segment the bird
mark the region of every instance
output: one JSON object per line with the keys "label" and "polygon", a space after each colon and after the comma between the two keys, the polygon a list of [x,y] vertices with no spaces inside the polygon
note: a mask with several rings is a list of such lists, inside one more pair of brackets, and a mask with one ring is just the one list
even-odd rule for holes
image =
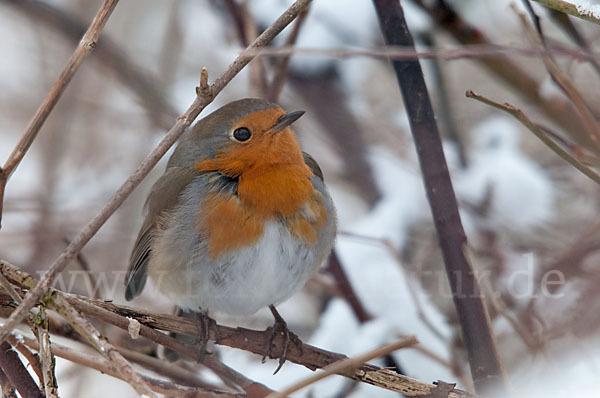
{"label": "bird", "polygon": [[209,315],[215,312],[236,315],[248,315],[268,306],[275,320],[268,348],[270,357],[273,338],[278,334],[284,334],[284,345],[276,373],[284,363],[291,340],[301,347],[301,342],[289,329],[275,307],[299,290],[330,254],[335,240],[337,219],[334,204],[324,182],[322,171],[314,158],[301,150],[291,126],[305,111],[286,112],[280,105],[258,98],[245,98],[228,103],[202,119],[184,134],[168,161],[165,172],[153,185],[145,203],[145,218],[133,248],[125,281],[125,298],[129,301],[141,293],[149,276],[158,290],[180,309],[197,313],[205,351],[211,325],[216,325]]}

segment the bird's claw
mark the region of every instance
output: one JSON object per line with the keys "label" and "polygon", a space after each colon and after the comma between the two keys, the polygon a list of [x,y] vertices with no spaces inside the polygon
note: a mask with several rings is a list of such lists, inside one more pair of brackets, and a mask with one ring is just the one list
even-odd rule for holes
{"label": "bird's claw", "polygon": [[208,342],[210,338],[210,329],[214,330],[215,336],[215,340],[218,344],[220,341],[220,335],[216,321],[203,312],[196,312],[196,318],[198,330],[198,334],[195,340],[195,344],[201,344],[200,349],[200,356],[198,360],[199,363],[202,363],[207,352],[207,348]]}
{"label": "bird's claw", "polygon": [[284,339],[282,351],[279,357],[279,364],[274,373],[275,375],[281,369],[286,360],[288,350],[291,342],[293,342],[299,349],[302,354],[302,350],[303,344],[297,335],[290,331],[285,321],[278,313],[273,306],[269,306],[275,319],[274,325],[266,329],[271,332],[268,342],[267,354],[262,359],[263,364],[265,362],[267,357],[273,357],[273,341],[277,335],[282,334]]}

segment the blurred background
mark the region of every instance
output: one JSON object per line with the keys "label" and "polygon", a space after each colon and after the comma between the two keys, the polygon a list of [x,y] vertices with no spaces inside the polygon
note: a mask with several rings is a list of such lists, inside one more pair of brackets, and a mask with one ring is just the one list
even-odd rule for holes
{"label": "blurred background", "polygon": [[[520,1],[414,1],[402,1],[411,31],[420,50],[437,51],[441,57],[422,61],[469,243],[472,265],[479,271],[502,361],[518,396],[582,396],[590,394],[600,373],[600,301],[598,260],[600,245],[599,190],[597,184],[563,160],[510,116],[464,96],[469,88],[495,101],[512,103],[549,131],[547,135],[588,163],[597,165],[599,152],[568,97],[554,84],[536,51],[522,52],[536,43],[518,14],[525,12]],[[283,81],[279,76],[284,56],[261,56],[232,81],[200,117],[233,100],[245,97],[266,97],[279,103],[289,111],[304,109],[307,114],[294,125],[302,147],[319,162],[339,213],[339,235],[334,249],[354,292],[341,282],[339,268],[326,265],[297,295],[279,307],[282,315],[304,342],[351,356],[406,335],[415,335],[422,344],[396,353],[376,365],[397,367],[405,374],[425,382],[441,379],[472,390],[469,369],[402,100],[390,63],[382,57],[300,53],[293,55]],[[0,240],[0,257],[39,276],[133,171],[193,101],[202,66],[208,69],[210,80],[216,78],[248,43],[292,3],[287,0],[147,0],[120,2],[102,34],[97,50],[86,59],[7,186]],[[0,0],[0,162],[4,162],[101,4],[100,0]],[[130,252],[142,220],[142,205],[150,187],[164,169],[164,159],[83,250],[54,285],[60,289],[123,303],[123,280]],[[290,34],[297,30],[298,49],[376,50],[384,46],[371,0],[314,0],[301,23],[292,23],[273,45],[291,43]],[[556,62],[596,116],[600,110],[600,67],[580,54],[598,50],[600,26],[534,5],[549,45],[570,49],[555,54]],[[127,384],[98,372],[58,359],[59,392],[66,397],[136,396]],[[288,361],[275,377],[276,360],[262,364],[258,356],[220,346],[214,348],[226,365],[277,390],[311,372]],[[335,376],[300,392],[297,396],[330,397],[381,397],[398,395]],[[237,318],[215,315],[219,323],[263,329],[273,321],[268,310],[251,317]],[[170,304],[150,287],[132,305],[170,313]],[[112,342],[144,347],[143,341],[132,341],[122,332],[103,327]],[[465,50],[460,57],[443,58],[452,48]],[[489,56],[491,45],[507,46],[508,50]]]}

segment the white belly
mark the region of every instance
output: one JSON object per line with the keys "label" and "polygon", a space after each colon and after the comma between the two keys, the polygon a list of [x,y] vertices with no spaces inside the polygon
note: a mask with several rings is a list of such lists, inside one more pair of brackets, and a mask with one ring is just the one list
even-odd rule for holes
{"label": "white belly", "polygon": [[161,260],[171,264],[168,270],[159,266],[149,266],[150,275],[158,289],[182,309],[225,312],[231,314],[251,314],[264,307],[282,302],[303,286],[322,260],[316,251],[319,244],[311,246],[293,237],[284,225],[276,221],[270,221],[265,224],[263,236],[257,244],[221,256],[211,261],[206,254],[205,246],[195,250],[195,254],[191,259],[182,241],[177,244],[168,236],[170,231],[166,231],[159,241],[166,241],[161,250]]}

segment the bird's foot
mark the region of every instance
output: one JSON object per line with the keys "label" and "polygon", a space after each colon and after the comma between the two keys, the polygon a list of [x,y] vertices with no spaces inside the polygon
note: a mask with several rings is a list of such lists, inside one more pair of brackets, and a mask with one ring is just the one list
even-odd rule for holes
{"label": "bird's foot", "polygon": [[272,327],[266,329],[271,332],[268,342],[268,349],[267,354],[262,358],[263,364],[266,360],[267,356],[272,358],[273,342],[276,336],[282,334],[284,339],[282,351],[279,357],[279,364],[274,373],[275,374],[281,369],[286,360],[288,349],[291,341],[302,351],[303,344],[299,337],[288,329],[287,324],[272,304],[269,308],[274,316],[275,322]]}
{"label": "bird's foot", "polygon": [[207,348],[208,342],[210,338],[210,328],[214,331],[215,336],[215,340],[218,344],[220,341],[220,336],[217,324],[215,320],[209,317],[207,313],[203,312],[195,312],[196,318],[198,333],[195,340],[195,344],[201,344],[200,349],[200,356],[198,362],[202,363],[207,352]]}

